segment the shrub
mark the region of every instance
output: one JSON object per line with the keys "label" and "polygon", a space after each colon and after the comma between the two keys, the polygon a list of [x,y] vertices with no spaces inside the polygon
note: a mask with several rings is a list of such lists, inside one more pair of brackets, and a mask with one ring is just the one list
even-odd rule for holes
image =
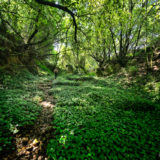
{"label": "shrub", "polygon": [[110,75],[111,74],[114,72],[113,66],[109,65],[108,65],[105,70],[107,73],[108,74]]}
{"label": "shrub", "polygon": [[96,73],[94,72],[90,72],[86,75],[92,76],[96,76]]}
{"label": "shrub", "polygon": [[118,72],[121,68],[121,66],[119,64],[115,64],[114,67],[114,72]]}
{"label": "shrub", "polygon": [[130,66],[128,69],[129,73],[133,76],[135,76],[139,70],[136,66]]}

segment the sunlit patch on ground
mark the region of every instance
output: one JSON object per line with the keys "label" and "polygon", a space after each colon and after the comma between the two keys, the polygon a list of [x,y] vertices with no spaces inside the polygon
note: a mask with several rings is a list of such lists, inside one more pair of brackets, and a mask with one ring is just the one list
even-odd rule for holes
{"label": "sunlit patch on ground", "polygon": [[39,104],[42,106],[48,108],[49,107],[53,108],[54,105],[50,102],[46,101],[44,101]]}

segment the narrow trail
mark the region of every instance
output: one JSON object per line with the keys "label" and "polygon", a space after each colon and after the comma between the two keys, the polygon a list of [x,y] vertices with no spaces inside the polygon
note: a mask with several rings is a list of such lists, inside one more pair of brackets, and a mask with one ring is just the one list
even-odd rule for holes
{"label": "narrow trail", "polygon": [[5,160],[48,160],[48,158],[46,154],[47,146],[49,139],[53,138],[54,137],[53,132],[54,131],[52,126],[53,118],[53,110],[55,102],[54,101],[53,96],[52,96],[48,93],[52,86],[52,81],[46,81],[42,83],[39,83],[38,85],[38,89],[42,91],[44,91],[43,92],[45,96],[44,101],[42,101],[41,100],[40,105],[42,108],[41,113],[40,113],[38,118],[33,126],[28,126],[25,128],[20,129],[20,131],[15,135],[14,140],[16,148],[16,151],[4,158],[2,159]]}

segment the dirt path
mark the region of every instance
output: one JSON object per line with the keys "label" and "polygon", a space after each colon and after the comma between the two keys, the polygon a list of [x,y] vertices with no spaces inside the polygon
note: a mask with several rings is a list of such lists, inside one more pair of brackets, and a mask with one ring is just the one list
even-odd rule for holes
{"label": "dirt path", "polygon": [[52,86],[52,82],[50,81],[45,81],[47,82],[39,83],[38,85],[38,89],[42,91],[44,91],[43,92],[45,96],[44,101],[40,102],[40,106],[42,107],[42,110],[34,126],[26,126],[28,127],[22,129],[15,135],[14,139],[16,147],[16,151],[5,158],[2,159],[7,160],[48,160],[46,153],[48,141],[49,139],[54,137],[53,132],[52,122],[53,120],[53,113],[54,103],[55,103],[53,98],[54,97],[49,94],[49,90],[50,90]]}

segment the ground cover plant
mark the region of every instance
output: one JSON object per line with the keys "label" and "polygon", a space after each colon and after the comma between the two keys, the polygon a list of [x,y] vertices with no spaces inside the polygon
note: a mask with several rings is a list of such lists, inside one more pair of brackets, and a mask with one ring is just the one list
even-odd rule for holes
{"label": "ground cover plant", "polygon": [[[157,159],[159,154],[160,147],[159,146],[160,139],[159,141],[160,118],[159,105],[147,98],[150,98],[131,88],[126,89],[126,88],[123,84],[118,82],[113,76],[105,78],[90,78],[90,82],[86,77],[83,82],[76,86],[72,86],[67,83],[64,85],[57,85],[66,82],[74,83],[79,78],[71,76],[69,77],[59,77],[53,84],[53,88],[51,92],[57,100],[56,107],[54,113],[54,118],[53,125],[55,129],[55,138],[50,140],[47,152],[50,159],[118,159]],[[79,77],[81,81],[83,77]]]}
{"label": "ground cover plant", "polygon": [[38,77],[34,76],[30,73],[26,71],[23,70],[20,74],[20,72],[13,76],[12,74],[1,72],[2,77],[1,81],[0,96],[0,155],[5,153],[10,150],[14,150],[13,135],[14,134],[18,133],[19,129],[22,127],[33,125],[38,116],[40,111],[40,107],[39,107],[37,102],[32,98],[37,95],[41,95],[41,94],[37,89],[36,82]]}

